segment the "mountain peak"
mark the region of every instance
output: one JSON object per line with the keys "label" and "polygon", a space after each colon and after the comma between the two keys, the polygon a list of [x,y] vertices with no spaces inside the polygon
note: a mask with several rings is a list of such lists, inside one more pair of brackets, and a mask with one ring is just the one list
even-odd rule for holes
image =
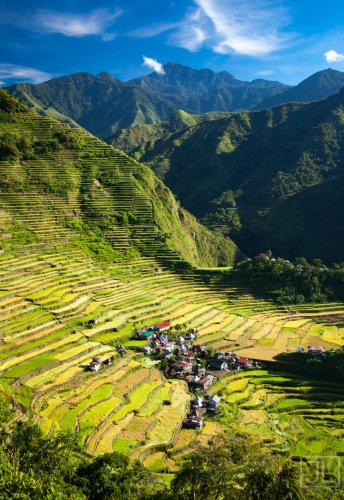
{"label": "mountain peak", "polygon": [[96,75],[99,78],[103,79],[114,80],[115,78],[109,73],[105,71],[103,71]]}
{"label": "mountain peak", "polygon": [[269,108],[281,104],[289,102],[310,102],[324,99],[331,95],[339,92],[342,87],[344,87],[344,73],[330,68],[316,72],[300,82],[297,86],[291,88],[282,94],[268,98],[258,105],[257,109]]}

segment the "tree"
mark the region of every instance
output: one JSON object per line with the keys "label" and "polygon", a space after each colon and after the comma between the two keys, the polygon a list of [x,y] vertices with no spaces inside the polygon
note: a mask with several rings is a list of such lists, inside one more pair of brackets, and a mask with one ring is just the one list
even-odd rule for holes
{"label": "tree", "polygon": [[172,483],[173,497],[182,500],[205,500],[262,499],[277,500],[281,498],[290,499],[297,499],[301,498],[298,486],[298,476],[295,468],[291,461],[273,456],[270,451],[241,437],[220,435],[207,447],[202,447],[194,454],[188,456],[183,462]]}
{"label": "tree", "polygon": [[128,457],[116,452],[104,454],[94,459],[88,463],[83,464],[78,468],[76,484],[80,487],[87,497],[92,500],[106,499],[125,500],[147,496],[152,493],[158,484],[154,477],[141,463],[137,461],[131,464]]}
{"label": "tree", "polygon": [[2,460],[0,478],[0,490],[6,499],[13,498],[27,498],[44,499],[49,498],[53,499],[84,498],[72,484],[77,466],[77,461],[72,459],[74,453],[80,454],[82,449],[79,445],[77,437],[73,433],[63,432],[59,433],[57,437],[46,439],[38,426],[24,422],[18,422],[13,427],[10,432],[2,431],[0,438],[1,454]]}

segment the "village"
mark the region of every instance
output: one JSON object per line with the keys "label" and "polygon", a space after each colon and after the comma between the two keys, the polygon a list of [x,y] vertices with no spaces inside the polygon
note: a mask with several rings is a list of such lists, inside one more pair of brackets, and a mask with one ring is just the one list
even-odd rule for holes
{"label": "village", "polygon": [[[145,341],[144,345],[137,347],[137,351],[159,362],[162,372],[166,378],[176,378],[184,380],[188,384],[189,392],[196,396],[191,402],[190,411],[183,421],[183,428],[202,429],[204,422],[204,417],[214,417],[219,415],[218,409],[222,398],[215,394],[207,394],[207,391],[222,374],[230,372],[234,373],[243,370],[261,369],[263,367],[260,361],[241,356],[231,352],[215,352],[204,344],[196,343],[198,336],[196,328],[174,327],[168,320],[148,326],[144,326],[136,329],[132,337],[135,340]],[[85,369],[89,371],[97,372],[103,368],[112,365],[115,356],[108,357],[102,361],[99,356],[95,356]],[[308,357],[326,357],[326,351],[321,347],[317,346],[308,346]],[[119,355],[124,356],[128,351],[123,345],[118,344],[116,349]],[[304,353],[304,348],[296,348],[296,352]]]}
{"label": "village", "polygon": [[[223,373],[261,368],[262,366],[260,362],[244,357],[239,356],[231,352],[212,352],[205,344],[195,344],[198,336],[196,328],[186,329],[185,334],[175,330],[169,320],[154,325],[137,328],[132,339],[146,341],[145,345],[138,347],[138,351],[160,362],[161,370],[166,378],[176,378],[185,380],[188,385],[189,391],[196,396],[191,402],[190,411],[183,421],[183,427],[188,428],[201,429],[204,423],[203,416],[212,417],[218,415],[218,409],[221,399],[218,395],[210,395],[206,392]],[[85,370],[96,372],[112,364],[114,360],[113,355],[102,362],[100,356],[95,356]],[[117,344],[117,352],[123,357],[127,351],[125,347]]]}

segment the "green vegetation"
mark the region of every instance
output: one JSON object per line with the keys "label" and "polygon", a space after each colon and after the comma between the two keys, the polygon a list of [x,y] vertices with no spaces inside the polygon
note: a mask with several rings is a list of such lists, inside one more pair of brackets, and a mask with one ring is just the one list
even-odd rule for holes
{"label": "green vegetation", "polygon": [[185,120],[184,127],[172,133],[164,123],[154,131],[143,127],[124,130],[111,139],[111,143],[137,156],[157,173],[179,198],[185,207],[211,227],[225,234],[230,233],[242,250],[249,256],[270,248],[275,254],[290,259],[302,255],[309,259],[320,258],[329,263],[342,261],[343,232],[340,226],[344,216],[342,198],[344,179],[342,155],[344,136],[343,121],[344,91],[325,100],[306,105],[291,103],[258,112],[238,112],[218,119],[205,121],[191,125]]}
{"label": "green vegetation", "polygon": [[[240,450],[260,448],[269,477],[262,487],[269,499],[281,496],[280,482],[289,453],[297,457],[331,452],[334,456],[342,454],[341,434],[342,360],[340,349],[344,340],[341,318],[344,312],[343,302],[309,303],[281,306],[264,297],[234,269],[213,267],[223,260],[231,261],[236,249],[201,226],[180,207],[167,188],[147,168],[132,161],[122,153],[79,131],[65,129],[53,121],[36,117],[24,109],[0,124],[1,133],[14,132],[42,145],[53,136],[60,146],[49,154],[36,150],[34,159],[1,160],[0,215],[1,238],[0,269],[0,311],[1,333],[0,358],[0,417],[4,422],[0,442],[0,498],[13,498],[150,498],[183,494],[179,472],[187,474],[181,462],[201,446],[201,471],[205,478],[212,469],[204,457],[214,449],[218,455],[217,437],[224,429],[231,441],[224,455],[233,473],[218,498],[228,498],[228,491],[238,495],[236,484],[239,472],[243,491],[256,490],[247,470],[244,456],[236,468],[231,457],[236,435],[242,435]],[[222,396],[219,418],[207,418],[201,432],[180,428],[192,397],[184,380],[166,380],[159,369],[159,363],[136,350],[143,343],[129,340],[136,328],[168,320],[173,324],[172,338],[192,327],[197,328],[198,338],[212,352],[229,351],[265,361],[268,369],[223,375],[210,390]],[[322,362],[312,364],[306,356],[281,355],[311,344],[337,350]],[[236,190],[219,197],[218,203],[232,205],[241,198]],[[102,362],[99,371],[89,371],[90,362],[98,356]],[[142,461],[152,472],[168,473],[162,481],[141,466]],[[197,270],[181,259],[177,250],[191,262],[204,264]],[[175,490],[166,489],[172,473],[176,477]],[[126,345],[126,353],[116,352],[119,344]],[[278,470],[282,475],[271,476],[271,469]],[[263,478],[261,469],[255,469],[259,479]],[[13,100],[1,92],[4,102]],[[114,449],[130,457],[113,454]],[[275,458],[285,453],[286,461]],[[191,483],[182,482],[189,492]],[[310,264],[310,277],[316,272]],[[308,371],[297,371],[297,364]]]}
{"label": "green vegetation", "polygon": [[96,76],[85,73],[77,73],[52,80],[38,85],[30,84],[19,84],[10,86],[7,91],[21,99],[40,115],[59,120],[73,126],[77,123],[96,135],[102,137],[107,137],[121,129],[143,124],[156,124],[170,116],[180,108],[192,113],[221,112],[253,107],[265,98],[287,90],[288,86],[280,83],[261,80],[250,82],[243,82],[224,72],[217,74],[209,70],[195,70],[173,63],[165,65],[165,74],[162,79],[151,75],[124,83],[104,72]]}
{"label": "green vegetation", "polygon": [[297,469],[289,459],[271,455],[267,450],[263,450],[248,440],[235,436],[231,440],[221,436],[211,442],[211,448],[201,447],[198,452],[188,456],[183,462],[181,468],[172,482],[172,488],[176,499],[186,499],[198,498],[202,499],[267,498],[273,499],[282,498],[298,499],[303,496],[301,491]]}
{"label": "green vegetation", "polygon": [[240,498],[267,498],[274,500],[281,498],[299,499],[304,498],[314,498],[307,489],[299,485],[299,468],[286,457],[271,454],[268,450],[263,450],[248,439],[237,436],[231,438],[220,436],[213,440],[211,447],[200,447],[198,454],[192,454],[182,461],[180,469],[174,478],[170,476],[163,482],[158,475],[148,470],[138,461],[129,461],[128,457],[118,452],[107,453],[94,459],[86,455],[74,435],[64,432],[55,437],[45,439],[37,426],[25,423],[17,423],[10,433],[2,431],[0,437],[1,456],[0,483],[1,489],[0,498],[7,499],[23,498],[34,499],[58,498],[62,500],[70,498],[81,500],[102,498],[111,500],[168,498],[187,499],[200,498],[204,500]]}
{"label": "green vegetation", "polygon": [[336,265],[333,267],[328,267],[319,260],[315,260],[312,264],[308,263],[305,258],[299,258],[294,262],[285,261],[284,259],[275,259],[270,252],[268,255],[263,255],[252,260],[246,260],[240,263],[236,267],[236,273],[244,280],[248,282],[261,293],[265,294],[272,298],[279,304],[328,302],[333,300],[344,301],[344,265]]}
{"label": "green vegetation", "polygon": [[[167,259],[181,260],[177,253],[194,265],[224,265],[232,263],[239,252],[230,241],[212,233],[198,223],[195,218],[182,209],[169,190],[144,166],[136,163],[125,155],[81,131],[69,128],[47,119],[38,118],[27,110],[17,101],[1,90],[0,108],[16,111],[9,115],[15,123],[15,132],[7,119],[0,126],[1,171],[2,175],[1,189],[6,210],[11,213],[21,207],[22,212],[32,204],[32,197],[35,193],[37,208],[46,220],[50,230],[61,234],[61,225],[68,230],[78,232],[73,238],[73,243],[98,262],[110,262],[136,258],[140,255],[166,255]],[[37,233],[33,230],[30,242],[27,229],[22,227],[22,233],[26,232],[26,240],[19,233],[20,224],[13,228],[24,243],[32,243]],[[39,197],[43,194],[57,196],[46,203]],[[7,241],[14,236],[8,231],[9,237],[3,238],[7,247],[12,244]],[[24,223],[28,219],[28,211],[21,216]],[[24,197],[27,192],[31,193],[31,198]],[[66,231],[70,238],[73,233]],[[16,237],[12,246],[16,245]]]}

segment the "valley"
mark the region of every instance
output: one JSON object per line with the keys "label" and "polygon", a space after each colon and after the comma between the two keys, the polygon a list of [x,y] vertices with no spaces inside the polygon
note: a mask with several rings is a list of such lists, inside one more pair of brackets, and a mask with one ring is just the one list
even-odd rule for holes
{"label": "valley", "polygon": [[[326,324],[326,318],[344,315],[344,306],[342,302],[280,306],[260,296],[232,271],[232,266],[245,257],[232,241],[205,228],[175,200],[172,194],[148,168],[86,133],[35,115],[19,102],[1,92],[2,118],[0,125],[2,141],[0,208],[0,389],[2,401],[9,401],[16,410],[8,426],[20,421],[36,422],[47,437],[57,436],[60,431],[75,431],[85,445],[87,453],[95,456],[114,451],[125,453],[168,479],[178,468],[181,459],[222,432],[239,433],[274,450],[287,451],[294,455],[343,453],[342,404],[343,381],[328,382],[302,376],[294,371],[293,364],[279,359],[280,355],[313,345],[321,345],[327,350],[337,350],[344,345],[344,328],[340,322]],[[184,380],[164,377],[156,362],[138,351],[146,342],[132,339],[136,328],[164,320],[170,321],[175,330],[197,328],[197,342],[216,352],[227,351],[263,361],[263,370],[238,373],[219,372],[210,392],[221,394],[220,416],[207,419],[201,431],[181,428],[192,397]],[[98,355],[102,361],[113,356],[113,363],[96,372],[85,371],[91,360]],[[127,348],[124,356],[118,355],[119,344]]]}

